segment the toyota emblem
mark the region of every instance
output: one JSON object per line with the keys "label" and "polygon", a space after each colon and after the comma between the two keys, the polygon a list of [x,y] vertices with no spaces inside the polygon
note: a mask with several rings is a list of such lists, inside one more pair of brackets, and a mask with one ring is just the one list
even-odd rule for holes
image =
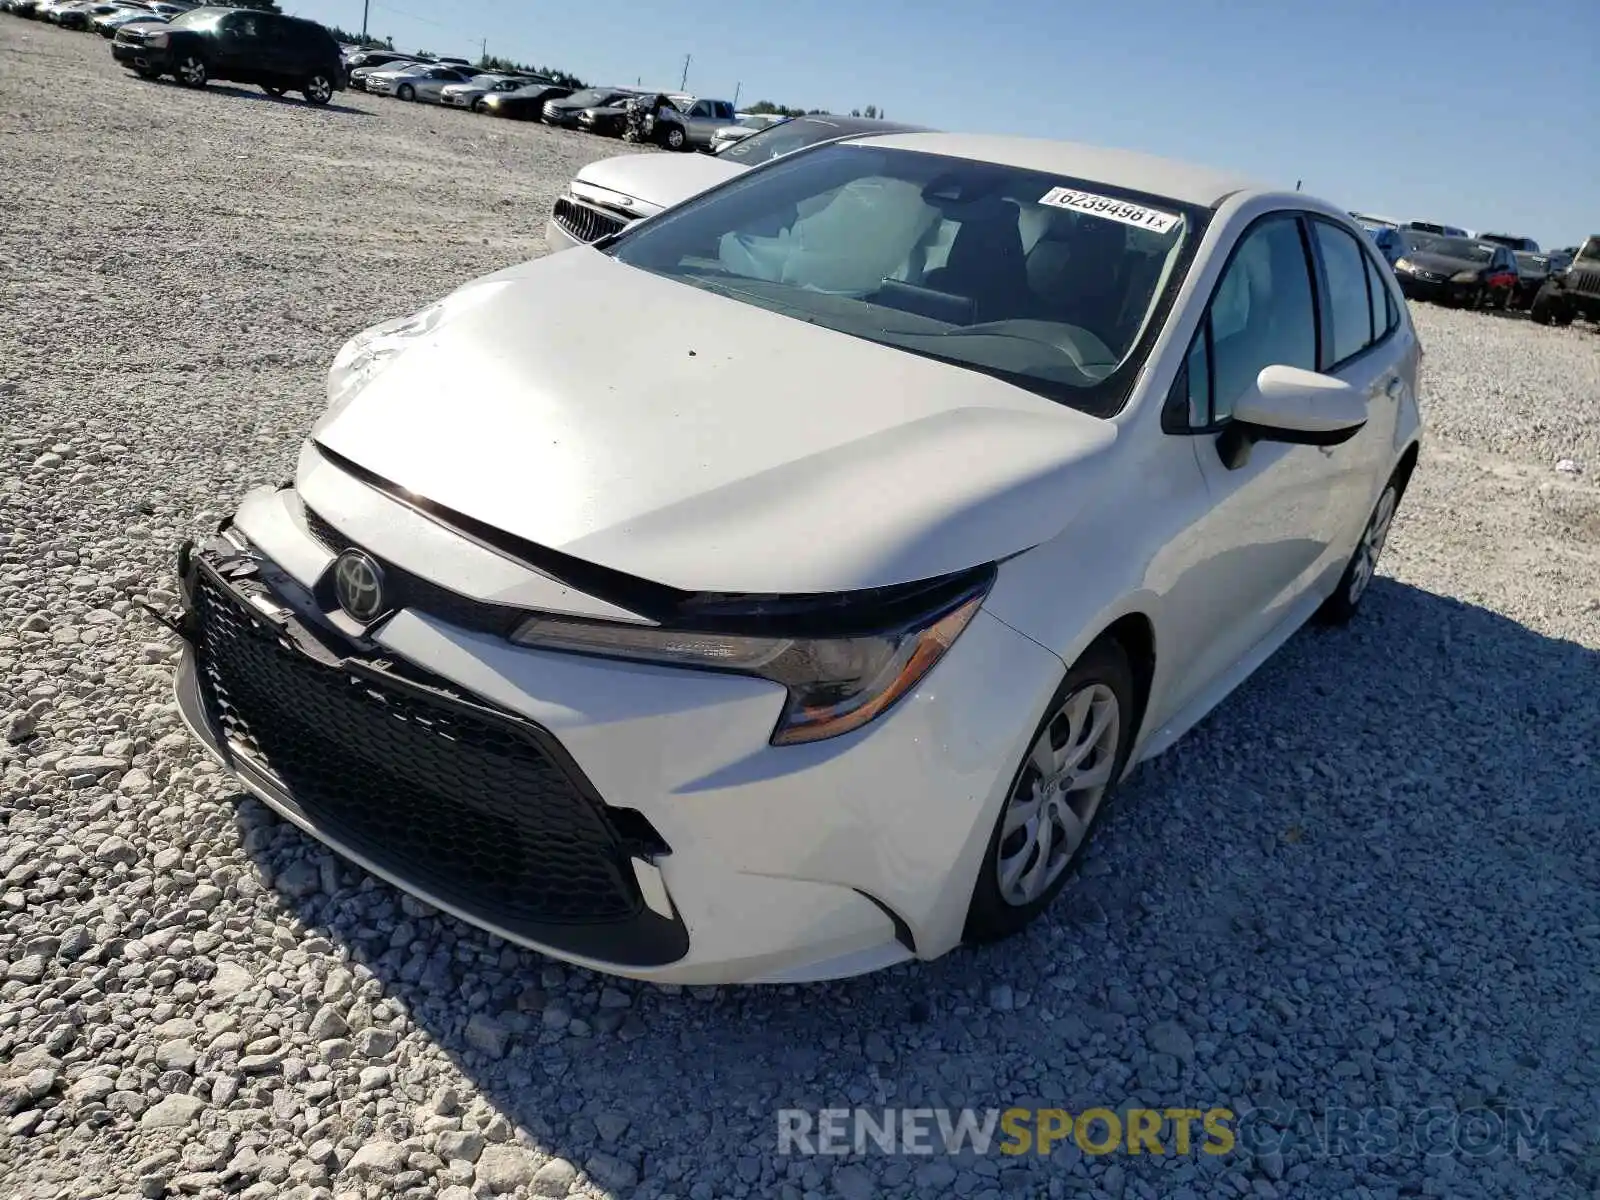
{"label": "toyota emblem", "polygon": [[371,622],[385,610],[384,577],[378,564],[366,554],[356,550],[346,550],[337,558],[334,574],[335,595],[341,608],[353,619],[364,624]]}

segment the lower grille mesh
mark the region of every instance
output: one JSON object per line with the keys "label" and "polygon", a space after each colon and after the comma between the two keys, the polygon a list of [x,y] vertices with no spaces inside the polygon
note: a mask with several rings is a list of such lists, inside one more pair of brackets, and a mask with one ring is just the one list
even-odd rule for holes
{"label": "lower grille mesh", "polygon": [[434,698],[399,682],[377,681],[316,662],[281,641],[279,632],[240,605],[202,571],[193,591],[202,691],[231,743],[283,786],[316,825],[375,865],[475,917],[515,933],[550,924],[588,924],[628,921],[643,908],[628,856],[602,807],[581,792],[560,764],[532,734],[511,721]]}

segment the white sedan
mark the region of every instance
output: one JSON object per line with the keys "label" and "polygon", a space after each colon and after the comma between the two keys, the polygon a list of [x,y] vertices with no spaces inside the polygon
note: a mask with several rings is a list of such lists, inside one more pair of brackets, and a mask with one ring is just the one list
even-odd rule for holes
{"label": "white sedan", "polygon": [[[818,146],[764,166],[616,237],[488,275],[412,316],[374,327],[341,349],[292,485],[252,491],[214,539],[182,548],[181,707],[197,736],[264,802],[353,860],[454,915],[562,959],[633,977],[685,983],[798,981],[850,975],[1018,932],[1057,896],[1123,775],[1185,734],[1309,618],[1346,622],[1363,601],[1418,454],[1417,339],[1391,274],[1345,211],[1307,196],[1141,155],[1036,140],[907,133]],[[622,325],[593,314],[646,313]]]}

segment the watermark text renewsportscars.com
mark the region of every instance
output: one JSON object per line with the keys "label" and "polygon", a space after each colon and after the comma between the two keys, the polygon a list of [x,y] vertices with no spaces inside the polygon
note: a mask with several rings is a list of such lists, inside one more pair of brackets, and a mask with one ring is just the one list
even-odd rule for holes
{"label": "watermark text renewsportscars.com", "polygon": [[1318,1157],[1361,1154],[1488,1157],[1502,1152],[1524,1159],[1549,1148],[1554,1139],[1554,1109],[1432,1107],[1413,1110],[1391,1108],[1255,1109],[1239,1112],[1227,1107],[1090,1107],[1081,1109],[1013,1107],[1003,1109],[893,1108],[782,1109],[777,1112],[777,1149],[780,1154],[831,1155],[867,1154],[1048,1156],[1068,1144],[1089,1155],[1125,1154],[1166,1156],[1297,1153]]}

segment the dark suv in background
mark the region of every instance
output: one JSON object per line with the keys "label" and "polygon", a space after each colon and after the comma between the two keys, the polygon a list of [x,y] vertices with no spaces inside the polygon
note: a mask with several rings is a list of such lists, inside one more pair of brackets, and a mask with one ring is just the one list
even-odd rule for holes
{"label": "dark suv in background", "polygon": [[1577,317],[1600,324],[1600,234],[1585,239],[1569,266],[1562,270],[1552,270],[1533,300],[1530,314],[1533,320],[1545,324],[1568,325]]}
{"label": "dark suv in background", "polygon": [[345,83],[340,49],[325,27],[308,20],[248,9],[203,7],[180,14],[163,26],[133,24],[118,30],[112,46],[113,57],[147,80],[170,74],[187,87],[204,87],[211,78],[259,85],[274,97],[297,90],[312,104],[327,104]]}

